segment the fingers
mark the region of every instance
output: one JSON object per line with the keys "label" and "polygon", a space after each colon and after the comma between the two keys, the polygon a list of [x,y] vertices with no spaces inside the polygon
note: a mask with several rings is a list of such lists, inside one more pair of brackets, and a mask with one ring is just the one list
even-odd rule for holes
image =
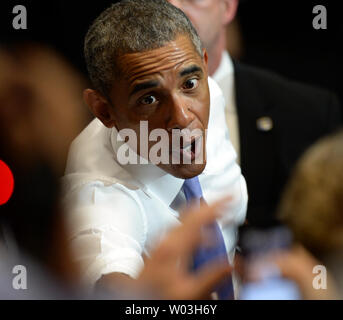
{"label": "fingers", "polygon": [[178,240],[182,246],[185,252],[189,253],[191,251],[200,243],[201,237],[201,231],[202,227],[211,223],[217,218],[219,217],[221,213],[225,208],[227,204],[232,198],[230,197],[226,197],[222,199],[209,206],[201,206],[199,210],[199,208],[191,208],[183,213],[181,221],[184,223],[179,228],[175,229],[175,236]]}
{"label": "fingers", "polygon": [[270,258],[278,267],[284,277],[291,278],[298,278],[300,274],[305,273],[312,275],[312,270],[314,266],[321,263],[315,259],[306,249],[299,245],[287,251],[282,251],[272,254]]}
{"label": "fingers", "polygon": [[226,279],[231,275],[233,269],[227,262],[223,263],[219,261],[214,261],[203,267],[194,277],[194,286],[192,289],[192,294],[195,299],[199,298],[206,297],[212,292],[217,285]]}
{"label": "fingers", "polygon": [[[232,268],[228,266],[228,262],[222,264],[217,261],[206,266],[197,273],[189,273],[189,260],[192,256],[193,252],[200,243],[202,239],[202,227],[209,224],[214,221],[231,198],[227,197],[210,206],[203,206],[199,209],[191,209],[184,213],[183,224],[171,230],[157,248],[152,252],[151,257],[146,263],[142,276],[143,280],[147,278],[156,285],[158,290],[162,292],[167,291],[172,297],[189,297],[190,299],[205,298],[217,284],[230,274]],[[173,288],[171,294],[168,288]]]}
{"label": "fingers", "polygon": [[187,209],[183,210],[181,217],[181,221],[185,224],[196,224],[198,228],[205,224],[212,222],[216,218],[220,217],[221,213],[232,199],[232,196],[227,196],[209,205],[201,205],[200,208],[193,206]]}
{"label": "fingers", "polygon": [[155,252],[160,254],[169,259],[175,259],[177,257],[184,259],[188,255],[200,244],[202,237],[201,231],[202,227],[211,223],[219,216],[220,212],[231,199],[231,197],[226,197],[209,206],[202,206],[199,208],[191,208],[183,213],[182,225],[171,230]]}
{"label": "fingers", "polygon": [[200,243],[202,236],[201,231],[202,227],[214,221],[218,215],[219,212],[231,198],[230,197],[226,197],[210,206],[203,206],[199,209],[192,208],[185,212],[184,213],[183,224],[171,230],[154,251],[151,256],[156,260],[157,259],[160,261],[166,260],[170,261],[178,259],[182,261],[187,261],[187,258]]}

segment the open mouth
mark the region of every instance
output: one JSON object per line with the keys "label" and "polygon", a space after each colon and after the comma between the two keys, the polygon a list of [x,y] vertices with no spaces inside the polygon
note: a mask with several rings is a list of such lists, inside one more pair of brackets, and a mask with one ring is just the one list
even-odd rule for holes
{"label": "open mouth", "polygon": [[183,163],[190,163],[195,160],[200,153],[201,146],[200,144],[202,139],[199,139],[202,137],[200,136],[192,138],[192,139],[188,144],[184,142],[185,141],[181,138],[180,144],[180,148],[178,149],[174,149],[171,151],[175,154],[177,153],[181,156],[177,158]]}
{"label": "open mouth", "polygon": [[191,143],[186,146],[182,146],[180,149],[181,154],[188,154],[190,155],[192,160],[195,158],[196,141],[195,137],[194,139],[192,139]]}

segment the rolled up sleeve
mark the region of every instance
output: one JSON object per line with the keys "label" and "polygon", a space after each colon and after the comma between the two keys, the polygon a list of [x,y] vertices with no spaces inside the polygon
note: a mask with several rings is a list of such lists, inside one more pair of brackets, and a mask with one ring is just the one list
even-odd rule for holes
{"label": "rolled up sleeve", "polygon": [[140,205],[139,200],[121,185],[106,186],[100,182],[95,182],[73,191],[68,200],[67,221],[69,238],[74,261],[79,267],[85,285],[94,285],[97,280],[103,275],[115,272],[118,272],[126,274],[135,279],[144,265],[142,256],[144,245],[146,238],[146,220],[144,208]]}

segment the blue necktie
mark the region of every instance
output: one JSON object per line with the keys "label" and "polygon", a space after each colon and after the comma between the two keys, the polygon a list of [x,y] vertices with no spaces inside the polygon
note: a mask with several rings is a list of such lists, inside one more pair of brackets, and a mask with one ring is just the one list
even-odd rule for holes
{"label": "blue necktie", "polygon": [[[217,222],[213,222],[212,224],[206,227],[206,231],[209,231],[211,236],[216,242],[210,246],[200,246],[195,253],[193,259],[193,270],[196,270],[207,263],[212,261],[212,260],[225,258],[227,262],[228,260],[226,249],[222,233]],[[183,189],[187,202],[200,205],[201,200],[204,201],[201,187],[199,181],[198,176],[190,179],[186,179],[183,185]],[[232,279],[229,275],[215,290],[220,300],[229,299],[234,299]]]}

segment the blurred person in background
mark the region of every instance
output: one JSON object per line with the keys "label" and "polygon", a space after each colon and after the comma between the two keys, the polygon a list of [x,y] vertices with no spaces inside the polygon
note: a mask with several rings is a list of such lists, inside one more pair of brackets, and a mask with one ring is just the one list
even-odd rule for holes
{"label": "blurred person in background", "polygon": [[343,297],[338,294],[338,285],[330,270],[332,266],[340,278],[342,274],[341,269],[340,255],[332,255],[330,269],[325,269],[328,267],[308,250],[298,241],[294,237],[291,229],[282,225],[276,225],[266,228],[261,228],[247,227],[241,231],[240,244],[242,252],[236,259],[235,271],[240,275],[242,282],[239,298],[241,300],[313,300],[341,299]]}
{"label": "blurred person in background", "polygon": [[269,228],[258,229],[246,226],[242,231],[240,242],[244,254],[238,259],[237,268],[243,279],[243,284],[240,299],[251,299],[343,299],[343,188],[342,184],[343,174],[343,132],[340,131],[321,139],[307,150],[298,161],[287,184],[278,208],[278,214],[284,226],[276,226]]}
{"label": "blurred person in background", "polygon": [[[58,286],[59,281],[72,285],[77,283],[77,273],[74,267],[68,263],[70,256],[65,244],[66,238],[62,221],[58,198],[59,197],[58,178],[64,166],[66,154],[70,141],[83,123],[81,114],[82,100],[79,95],[82,85],[76,73],[54,52],[44,47],[23,44],[10,48],[2,48],[0,59],[1,68],[0,83],[0,134],[1,158],[11,167],[15,180],[13,197],[0,208],[2,238],[2,242],[9,252],[8,263],[24,265],[28,268],[28,284],[31,290],[6,290],[11,298],[46,298],[63,297],[63,290]],[[13,278],[12,269],[7,269],[8,279]],[[2,285],[3,290],[10,288],[11,282],[7,282],[8,286]],[[58,279],[49,281],[49,275],[53,275]]]}
{"label": "blurred person in background", "polygon": [[[26,43],[0,49],[0,156],[9,166],[13,173],[15,184],[14,192],[9,201],[0,206],[0,299],[78,299],[91,298],[114,299],[143,299],[154,298],[197,299],[206,297],[215,285],[230,273],[230,269],[225,265],[210,265],[195,274],[188,271],[188,259],[192,252],[202,240],[200,229],[215,219],[223,203],[218,203],[211,207],[203,207],[198,210],[189,210],[185,217],[183,225],[171,231],[147,260],[145,268],[137,281],[118,282],[114,290],[109,288],[90,295],[80,284],[79,271],[72,262],[71,254],[68,249],[64,215],[59,202],[58,177],[64,166],[65,156],[70,141],[85,121],[80,110],[83,106],[81,96],[83,82],[75,71],[65,62],[63,58],[50,49],[40,45]],[[18,265],[25,267],[27,280],[25,290],[14,290],[13,280],[16,276],[12,269]]]}
{"label": "blurred person in background", "polygon": [[236,16],[239,0],[167,0],[172,4],[184,11],[195,27],[208,53],[209,74],[219,85],[223,92],[226,103],[226,121],[230,134],[230,139],[238,154],[238,160],[241,166],[243,175],[246,179],[249,195],[247,218],[249,224],[257,227],[274,225],[277,219],[275,213],[281,192],[293,166],[298,158],[306,148],[322,136],[331,132],[341,125],[340,108],[336,96],[327,91],[289,80],[271,72],[245,65],[231,59],[230,54],[227,50],[227,25],[231,24]]}
{"label": "blurred person in background", "polygon": [[239,297],[242,300],[298,300],[302,298],[298,287],[295,281],[283,277],[282,273],[278,266],[272,259],[275,255],[289,250],[292,245],[292,233],[284,226],[276,224],[267,228],[258,228],[245,225],[240,231],[240,236],[239,245],[241,249],[241,253],[237,259],[236,268],[242,279],[242,285]]}
{"label": "blurred person in background", "polygon": [[[287,277],[295,279],[303,289],[305,298],[335,298],[343,299],[343,193],[343,131],[323,138],[308,149],[297,164],[290,180],[287,184],[278,212],[281,218],[293,233],[295,242],[298,246],[292,251],[279,256],[277,260],[283,272]],[[315,290],[312,285],[314,276],[313,267],[317,265],[324,265],[328,271],[327,290]]]}

